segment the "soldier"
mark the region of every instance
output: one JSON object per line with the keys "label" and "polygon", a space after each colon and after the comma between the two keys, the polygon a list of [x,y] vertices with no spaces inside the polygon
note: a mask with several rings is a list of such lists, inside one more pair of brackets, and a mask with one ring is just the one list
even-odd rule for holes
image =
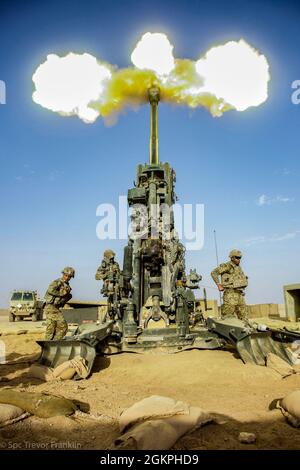
{"label": "soldier", "polygon": [[179,337],[183,337],[189,333],[189,326],[190,314],[193,308],[194,303],[195,299],[193,292],[189,289],[187,289],[187,279],[184,273],[182,278],[176,281],[176,289],[175,293],[176,303],[176,320]]}
{"label": "soldier", "polygon": [[[243,254],[238,250],[234,249],[229,254],[230,262],[223,263],[211,272],[211,275],[217,286],[220,291],[224,291],[223,296],[223,303],[221,309],[222,318],[228,316],[236,316],[242,320],[246,318],[247,309],[244,298],[244,290],[248,284],[248,277],[245,275],[240,266],[240,261]],[[221,276],[221,282],[220,284],[219,276]]]}
{"label": "soldier", "polygon": [[101,263],[95,275],[95,280],[102,280],[104,284],[101,293],[107,296],[111,289],[109,288],[110,283],[115,283],[119,279],[120,271],[119,264],[114,260],[115,254],[113,251],[108,249],[104,251],[104,258]]}
{"label": "soldier", "polygon": [[177,234],[174,228],[173,228],[170,235],[171,235],[170,239],[165,242],[166,251],[165,252],[166,264],[168,264],[171,272],[171,284],[173,290],[175,288],[176,280],[179,278],[184,277],[185,269],[185,249],[184,245],[180,242]]}
{"label": "soldier", "polygon": [[71,288],[69,284],[70,279],[75,276],[75,270],[71,267],[65,267],[62,272],[62,277],[52,282],[49,286],[45,295],[46,305],[44,309],[47,321],[46,326],[46,340],[60,340],[66,335],[68,328],[67,322],[66,322],[60,309],[72,298],[71,292]]}

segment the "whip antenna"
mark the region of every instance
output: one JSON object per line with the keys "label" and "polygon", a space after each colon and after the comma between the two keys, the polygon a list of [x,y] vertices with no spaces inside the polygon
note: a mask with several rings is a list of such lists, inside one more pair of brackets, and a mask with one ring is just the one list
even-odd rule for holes
{"label": "whip antenna", "polygon": [[[214,232],[214,236],[215,250],[217,265],[218,267],[219,265],[218,249],[217,245],[216,230],[212,231]],[[220,306],[222,303],[222,298],[220,290],[219,292]]]}

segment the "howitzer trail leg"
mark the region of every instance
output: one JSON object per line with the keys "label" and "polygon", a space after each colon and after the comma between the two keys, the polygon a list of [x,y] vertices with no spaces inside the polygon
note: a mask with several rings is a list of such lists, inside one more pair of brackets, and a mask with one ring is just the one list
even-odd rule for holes
{"label": "howitzer trail leg", "polygon": [[247,324],[247,323],[236,318],[228,318],[219,320],[211,317],[207,319],[207,325],[210,331],[214,332],[226,339],[235,346],[240,356],[245,363],[251,363],[264,366],[265,365],[267,356],[270,352],[277,355],[290,364],[292,364],[292,359],[291,354],[287,348],[280,342],[274,341],[270,332],[260,332]]}

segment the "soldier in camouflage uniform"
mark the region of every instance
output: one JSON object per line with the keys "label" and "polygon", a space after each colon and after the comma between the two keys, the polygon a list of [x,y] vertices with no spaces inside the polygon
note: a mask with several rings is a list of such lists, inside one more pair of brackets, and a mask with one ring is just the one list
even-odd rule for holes
{"label": "soldier in camouflage uniform", "polygon": [[118,281],[119,276],[120,272],[119,264],[114,260],[115,254],[112,250],[104,250],[104,257],[95,275],[95,280],[103,280],[103,287],[101,291],[106,297],[111,290],[110,287],[111,282],[113,284]]}
{"label": "soldier in camouflage uniform", "polygon": [[[230,262],[223,263],[211,272],[211,275],[217,286],[219,291],[223,291],[223,303],[221,309],[222,318],[228,316],[236,316],[242,320],[246,318],[247,314],[247,309],[244,298],[245,295],[244,290],[248,284],[248,277],[245,275],[240,266],[240,261],[243,254],[238,250],[234,249],[229,254]],[[219,276],[221,276],[221,284],[220,281]]]}
{"label": "soldier in camouflage uniform", "polygon": [[66,267],[62,272],[62,277],[52,282],[49,286],[45,295],[46,307],[45,305],[44,311],[47,320],[46,325],[46,340],[60,340],[66,335],[68,328],[67,322],[66,322],[60,309],[72,298],[71,292],[71,288],[69,284],[70,279],[75,276],[75,270],[70,267]]}

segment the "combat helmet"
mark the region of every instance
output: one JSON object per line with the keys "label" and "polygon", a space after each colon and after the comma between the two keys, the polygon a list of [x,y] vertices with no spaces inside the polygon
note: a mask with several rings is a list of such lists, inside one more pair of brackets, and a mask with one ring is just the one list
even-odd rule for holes
{"label": "combat helmet", "polygon": [[231,250],[229,254],[229,258],[236,257],[240,257],[241,259],[242,255],[242,252],[236,249],[232,249],[234,250]]}
{"label": "combat helmet", "polygon": [[62,274],[64,274],[74,278],[75,276],[75,272],[74,268],[70,267],[66,267],[62,270]]}
{"label": "combat helmet", "polygon": [[108,259],[111,259],[115,257],[115,252],[109,249],[108,249],[104,251],[104,257]]}

